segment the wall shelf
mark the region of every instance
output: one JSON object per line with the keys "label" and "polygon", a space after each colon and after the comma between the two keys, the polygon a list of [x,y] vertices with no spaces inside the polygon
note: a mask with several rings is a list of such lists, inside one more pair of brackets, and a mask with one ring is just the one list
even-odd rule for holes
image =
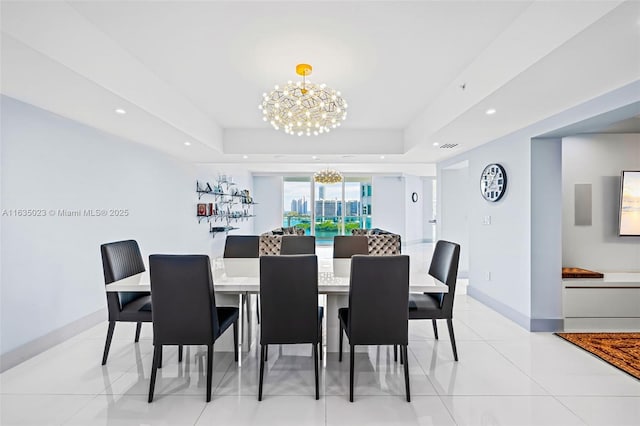
{"label": "wall shelf", "polygon": [[210,230],[209,232],[213,234],[214,237],[216,233],[226,232],[225,233],[229,231],[238,229],[240,228],[230,226],[216,227],[214,227],[210,225]]}
{"label": "wall shelf", "polygon": [[[213,185],[208,182],[196,181],[196,192],[200,201],[203,196],[213,197],[213,202],[205,203],[198,203],[197,208],[197,213],[198,223],[205,220],[209,223],[210,231],[215,238],[215,233],[227,232],[238,228],[231,225],[231,222],[235,222],[247,220],[255,216],[250,209],[257,204],[250,195],[248,190],[238,190],[237,185],[224,175],[220,175]],[[220,222],[222,226],[213,226],[212,222]]]}
{"label": "wall shelf", "polygon": [[206,215],[202,216],[202,215],[197,216],[199,224],[203,220],[207,220],[207,222],[212,222],[210,221],[216,222],[216,221],[229,219],[230,220],[238,220],[242,221],[242,220],[250,218],[255,217],[255,214],[251,214],[235,216],[233,215],[229,216],[225,213],[220,213],[222,214]]}

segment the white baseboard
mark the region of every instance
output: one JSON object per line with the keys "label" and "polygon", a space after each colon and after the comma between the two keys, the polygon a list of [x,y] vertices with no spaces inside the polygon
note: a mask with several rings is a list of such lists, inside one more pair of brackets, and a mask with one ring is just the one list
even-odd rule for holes
{"label": "white baseboard", "polygon": [[564,322],[562,318],[532,318],[519,312],[472,286],[467,287],[467,294],[477,300],[529,331],[534,332],[551,332],[562,331],[564,326]]}
{"label": "white baseboard", "polygon": [[0,355],[0,373],[1,373],[13,367],[78,334],[90,328],[107,319],[107,309],[104,308],[86,316],[25,344],[4,354]]}

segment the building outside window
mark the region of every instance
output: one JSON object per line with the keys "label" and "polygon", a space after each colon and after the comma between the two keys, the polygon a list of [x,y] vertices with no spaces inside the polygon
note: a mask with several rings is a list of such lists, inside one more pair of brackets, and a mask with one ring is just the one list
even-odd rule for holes
{"label": "building outside window", "polygon": [[305,235],[311,235],[311,215],[312,211],[311,186],[311,178],[308,176],[304,177],[285,177],[283,180],[283,216],[282,227],[297,227],[305,230]]}
{"label": "building outside window", "polygon": [[283,227],[293,226],[305,229],[305,235],[315,235],[318,244],[332,244],[334,235],[350,235],[352,230],[358,228],[371,228],[371,197],[372,189],[370,177],[345,177],[344,182],[328,185],[314,183],[310,177],[284,177],[283,182]]}

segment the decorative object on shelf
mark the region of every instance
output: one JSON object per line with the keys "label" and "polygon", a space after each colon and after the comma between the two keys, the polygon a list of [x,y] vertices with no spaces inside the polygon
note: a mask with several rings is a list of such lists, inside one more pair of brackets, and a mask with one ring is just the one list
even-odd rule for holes
{"label": "decorative object on shelf", "polygon": [[[230,225],[231,222],[243,221],[244,220],[256,216],[251,213],[250,208],[256,204],[247,189],[242,190],[238,190],[231,177],[226,175],[219,175],[216,182],[212,185],[207,182],[204,183],[196,182],[196,191],[199,200],[204,195],[214,196],[215,202],[197,204],[197,213],[198,221],[205,219],[209,222],[210,233],[214,236],[220,232],[227,232],[238,228]],[[223,226],[213,226],[212,222],[218,222],[222,222]]]}
{"label": "decorative object on shelf", "polygon": [[411,198],[412,202],[416,203],[418,200],[418,194],[415,192],[414,191],[411,195]]}
{"label": "decorative object on shelf", "polygon": [[332,184],[342,182],[343,178],[342,174],[338,171],[334,169],[326,168],[319,171],[314,174],[314,180],[316,183],[327,184]]}
{"label": "decorative object on shelf", "polygon": [[505,169],[500,164],[494,163],[495,164],[490,164],[485,167],[481,175],[480,182],[480,191],[482,195],[487,201],[496,202],[502,198],[505,193],[507,186],[507,175]]}
{"label": "decorative object on shelf", "polygon": [[259,106],[263,114],[263,120],[269,122],[277,131],[282,127],[287,134],[302,136],[318,135],[327,132],[339,126],[346,116],[347,103],[339,91],[329,88],[324,84],[316,84],[306,80],[312,71],[312,66],[307,64],[297,64],[296,73],[303,77],[303,81],[294,83],[290,80],[283,86],[276,85],[269,94],[264,93],[262,102]]}
{"label": "decorative object on shelf", "polygon": [[241,191],[241,199],[243,204],[251,204],[253,203],[252,198],[250,195],[249,190],[248,190],[244,189],[246,190]]}
{"label": "decorative object on shelf", "polygon": [[599,272],[579,268],[571,267],[562,267],[562,279],[569,278],[594,278],[599,279],[604,278],[604,274]]}

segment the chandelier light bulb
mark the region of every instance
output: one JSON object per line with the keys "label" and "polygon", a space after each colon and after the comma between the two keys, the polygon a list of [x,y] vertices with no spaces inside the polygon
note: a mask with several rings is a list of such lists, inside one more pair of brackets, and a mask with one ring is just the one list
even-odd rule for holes
{"label": "chandelier light bulb", "polygon": [[[303,77],[303,81],[292,82],[288,81],[286,85],[276,85],[273,91],[264,94],[260,107],[265,117],[265,121],[269,121],[277,131],[281,126],[287,134],[295,135],[328,133],[330,128],[335,128],[338,123],[346,119],[347,102],[341,96],[340,92],[327,87],[324,83],[319,85],[311,82],[305,78],[311,74],[312,66],[305,64],[298,64],[296,68],[296,73]],[[311,127],[317,130],[312,132]]]}

